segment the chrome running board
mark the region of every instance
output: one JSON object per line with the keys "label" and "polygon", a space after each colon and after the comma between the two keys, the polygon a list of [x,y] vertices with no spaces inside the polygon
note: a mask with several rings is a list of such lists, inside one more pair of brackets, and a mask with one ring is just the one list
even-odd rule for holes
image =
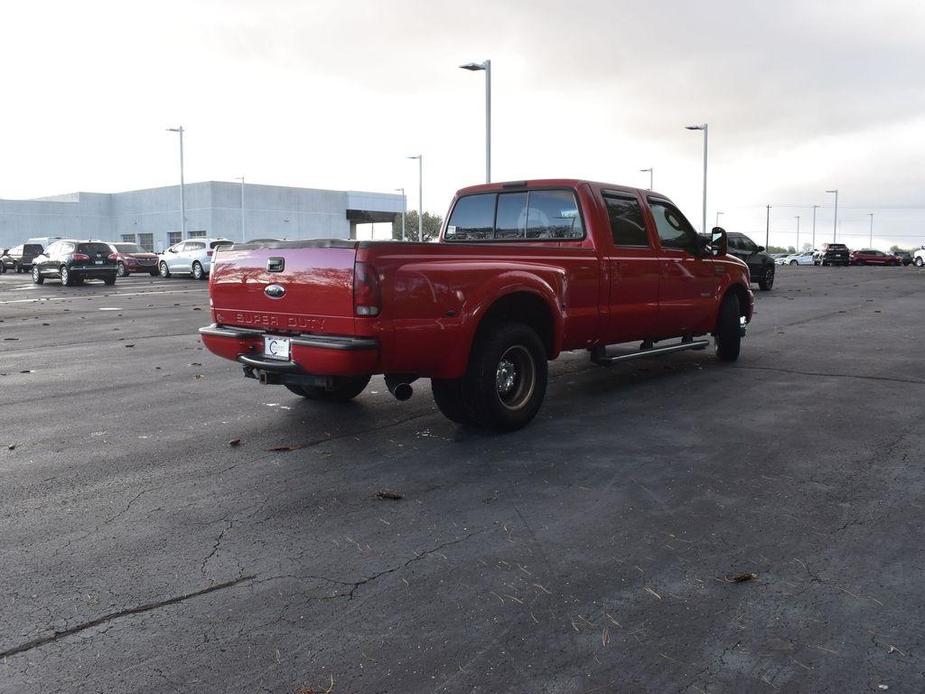
{"label": "chrome running board", "polygon": [[660,347],[648,347],[646,342],[638,351],[622,354],[608,355],[605,346],[599,346],[591,350],[591,360],[597,365],[608,365],[638,358],[654,356],[689,350],[703,350],[711,343],[706,339],[697,340],[687,339],[679,343]]}

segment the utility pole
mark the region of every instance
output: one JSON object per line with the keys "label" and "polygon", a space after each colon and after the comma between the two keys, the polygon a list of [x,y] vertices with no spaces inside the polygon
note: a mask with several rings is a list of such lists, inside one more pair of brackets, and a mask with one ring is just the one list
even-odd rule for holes
{"label": "utility pole", "polygon": [[769,203],[766,207],[766,240],[765,249],[767,250],[769,247],[769,218],[771,206]]}
{"label": "utility pole", "polygon": [[717,211],[716,213],[716,217],[715,226],[719,227],[719,217],[725,213],[721,211]]}
{"label": "utility pole", "polygon": [[816,210],[821,206],[814,204],[812,207],[813,211],[812,234],[812,246],[814,251],[816,248],[815,240],[816,220]]}
{"label": "utility pole", "polygon": [[837,217],[838,209],[838,189],[832,189],[825,192],[830,194],[834,193],[835,197],[834,211],[833,226],[833,243],[837,242],[838,221]]}
{"label": "utility pole", "polygon": [[180,195],[181,217],[181,235],[184,240],[187,236],[186,231],[185,199],[184,184],[184,160],[183,137],[184,129],[182,125],[175,128],[168,128],[167,131],[179,133],[180,174]]}
{"label": "utility pole", "polygon": [[800,253],[801,251],[799,244],[800,226],[800,215],[795,216],[796,222],[796,246],[795,246],[797,253]]}
{"label": "utility pole", "polygon": [[867,213],[870,218],[870,238],[869,247],[873,249],[873,223],[874,213]]}
{"label": "utility pole", "polygon": [[481,63],[468,63],[460,66],[460,68],[471,71],[485,71],[485,107],[486,111],[485,120],[485,126],[486,154],[485,158],[486,174],[486,183],[491,183],[491,60],[487,59]]}
{"label": "utility pole", "polygon": [[708,160],[708,124],[704,123],[699,125],[685,126],[689,130],[698,130],[703,131],[703,198],[702,221],[702,233],[706,234],[707,204],[707,182]]}
{"label": "utility pole", "polygon": [[645,169],[640,169],[640,172],[649,173],[650,182],[649,186],[649,190],[653,190],[654,186],[654,168],[650,167]]}

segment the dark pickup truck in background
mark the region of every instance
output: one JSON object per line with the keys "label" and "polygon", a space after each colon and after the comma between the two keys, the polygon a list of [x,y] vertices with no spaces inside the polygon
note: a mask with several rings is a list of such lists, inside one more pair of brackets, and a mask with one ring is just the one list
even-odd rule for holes
{"label": "dark pickup truck in background", "polygon": [[[707,347],[706,335],[714,335],[718,358],[731,362],[739,356],[740,340],[754,308],[747,265],[726,253],[726,233],[717,227],[710,238],[700,236],[668,197],[649,191],[570,178],[480,185],[458,191],[438,243],[367,242],[338,240],[236,245],[216,250],[209,283],[213,324],[200,330],[203,343],[215,354],[241,363],[245,375],[316,400],[347,400],[361,393],[373,374],[384,374],[389,389],[399,400],[411,397],[413,380],[429,377],[437,407],[453,421],[509,431],[526,425],[540,408],[546,388],[547,362],[566,350],[588,350],[594,362],[604,365],[631,358]],[[638,341],[638,350],[613,354],[608,345]]]}

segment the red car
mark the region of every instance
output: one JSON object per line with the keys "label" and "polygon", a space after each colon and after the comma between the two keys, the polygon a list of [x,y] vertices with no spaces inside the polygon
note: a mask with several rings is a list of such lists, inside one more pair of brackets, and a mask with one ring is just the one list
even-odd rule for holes
{"label": "red car", "polygon": [[157,254],[147,251],[137,243],[120,242],[110,244],[117,254],[118,270],[119,276],[126,277],[133,273],[145,273],[158,277]]}
{"label": "red car", "polygon": [[901,266],[903,261],[894,255],[871,249],[852,250],[849,257],[849,261],[851,265],[878,265]]}
{"label": "red car", "polygon": [[[458,191],[438,243],[371,242],[344,240],[304,240],[216,249],[209,281],[213,324],[200,330],[203,343],[212,353],[241,363],[245,375],[266,384],[281,384],[305,398],[334,401],[351,399],[363,391],[372,374],[384,374],[389,389],[400,401],[411,396],[414,379],[429,378],[437,406],[450,420],[503,430],[521,428],[533,418],[542,403],[547,383],[547,362],[566,350],[586,350],[597,364],[709,346],[702,336],[713,334],[719,359],[735,361],[754,306],[746,263],[726,253],[726,232],[716,227],[709,238],[701,236],[666,197],[647,190],[569,179],[484,184]],[[612,354],[609,344],[640,342],[638,349]]]}

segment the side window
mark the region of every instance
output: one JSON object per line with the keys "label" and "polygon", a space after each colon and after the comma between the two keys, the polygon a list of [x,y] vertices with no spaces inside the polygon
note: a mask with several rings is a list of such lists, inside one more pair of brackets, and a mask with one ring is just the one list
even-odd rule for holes
{"label": "side window", "polygon": [[492,193],[467,196],[458,199],[454,208],[446,229],[445,238],[449,240],[469,240],[492,239],[493,233],[496,195]]}
{"label": "side window", "polygon": [[741,250],[742,250],[748,253],[753,253],[757,252],[757,247],[755,243],[750,239],[746,237],[741,237],[739,241]]}
{"label": "side window", "polygon": [[57,253],[60,246],[60,242],[54,242],[45,250],[44,254],[49,257],[53,256]]}
{"label": "side window", "polygon": [[529,191],[526,231],[526,239],[580,239],[584,237],[583,227],[575,196],[571,191],[561,190]]}
{"label": "side window", "polygon": [[75,247],[74,244],[66,242],[61,242],[56,251],[56,255],[61,256],[66,255],[74,252]]}
{"label": "side window", "polygon": [[184,247],[185,251],[190,252],[196,253],[201,251],[205,249],[205,244],[202,242],[191,242],[187,241]]}
{"label": "side window", "polygon": [[638,200],[634,197],[605,194],[604,199],[608,213],[615,246],[627,246],[646,247],[650,246],[649,236],[643,218]]}
{"label": "side window", "polygon": [[526,234],[527,208],[528,193],[508,193],[499,195],[498,199],[495,226],[495,239],[525,238]]}
{"label": "side window", "polygon": [[695,253],[699,247],[699,241],[698,236],[693,228],[676,207],[665,201],[655,199],[650,201],[650,205],[655,221],[660,241],[662,247],[686,250],[691,253]]}

